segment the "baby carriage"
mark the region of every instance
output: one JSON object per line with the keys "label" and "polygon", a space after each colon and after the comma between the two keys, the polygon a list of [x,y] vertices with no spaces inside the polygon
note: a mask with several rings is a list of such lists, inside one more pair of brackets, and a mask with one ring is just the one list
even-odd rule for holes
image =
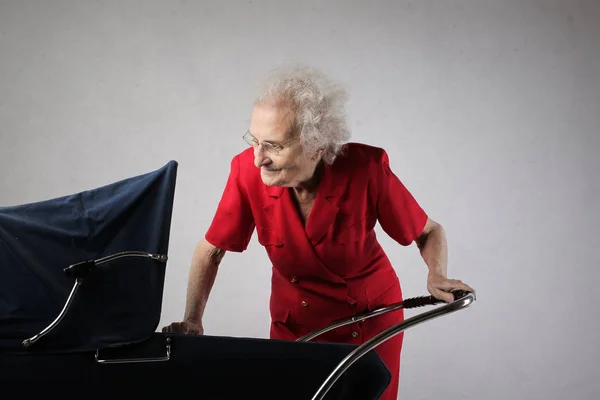
{"label": "baby carriage", "polygon": [[397,309],[437,304],[438,300],[425,296],[406,300],[402,303],[334,323],[295,341],[158,333],[169,244],[169,239],[178,163],[171,161],[158,170],[73,195],[0,209],[0,385],[2,392],[24,398],[53,395],[62,398],[105,398],[116,395],[162,397],[194,394],[203,399],[314,399],[361,400],[378,399],[390,381],[390,374],[373,348],[409,327],[468,306],[475,299],[471,293],[455,293],[455,301],[401,322],[360,346],[310,341],[328,330]]}

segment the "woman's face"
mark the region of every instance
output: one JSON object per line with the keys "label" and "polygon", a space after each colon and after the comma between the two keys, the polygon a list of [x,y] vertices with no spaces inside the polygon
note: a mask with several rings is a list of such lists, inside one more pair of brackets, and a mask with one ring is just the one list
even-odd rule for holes
{"label": "woman's face", "polygon": [[286,106],[258,103],[253,109],[249,131],[244,138],[254,146],[254,160],[256,167],[261,169],[261,177],[264,183],[269,186],[299,187],[312,178],[316,167],[320,159],[320,154],[310,155],[303,151],[297,132],[294,128],[294,113]]}

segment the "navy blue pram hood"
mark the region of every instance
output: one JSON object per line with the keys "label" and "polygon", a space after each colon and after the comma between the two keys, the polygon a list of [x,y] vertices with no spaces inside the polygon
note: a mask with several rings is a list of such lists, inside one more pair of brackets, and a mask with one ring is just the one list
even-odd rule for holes
{"label": "navy blue pram hood", "polygon": [[[160,169],[101,187],[62,197],[28,204],[0,208],[0,353],[71,352],[92,350],[138,342],[149,337],[155,332],[160,318],[178,162],[170,161]],[[38,334],[51,324],[62,312],[78,277],[81,284],[74,295],[69,310],[54,328],[27,347],[23,341]],[[93,261],[124,252],[136,252],[139,256],[123,256],[104,263],[94,263]]]}

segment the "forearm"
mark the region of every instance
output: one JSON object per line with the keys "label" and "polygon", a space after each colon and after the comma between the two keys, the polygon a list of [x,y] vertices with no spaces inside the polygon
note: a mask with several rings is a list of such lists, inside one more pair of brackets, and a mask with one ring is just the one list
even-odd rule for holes
{"label": "forearm", "polygon": [[421,255],[429,270],[429,275],[439,275],[447,278],[448,251],[447,242],[445,231],[442,226],[436,223],[432,223],[431,227],[427,227],[425,231],[421,236],[417,242]]}
{"label": "forearm", "polygon": [[199,242],[194,251],[189,272],[184,320],[189,322],[200,323],[202,319],[206,305],[217,275],[218,268],[226,252],[213,246],[204,240]]}

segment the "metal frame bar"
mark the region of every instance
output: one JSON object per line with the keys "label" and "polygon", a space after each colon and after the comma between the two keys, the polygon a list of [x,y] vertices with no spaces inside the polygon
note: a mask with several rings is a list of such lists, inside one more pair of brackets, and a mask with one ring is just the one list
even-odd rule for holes
{"label": "metal frame bar", "polygon": [[66,314],[71,305],[77,291],[79,287],[83,281],[80,277],[75,282],[65,304],[62,309],[58,316],[45,328],[37,334],[29,338],[22,341],[22,347],[28,348],[36,342],[55,328],[62,320]]}
{"label": "metal frame bar", "polygon": [[154,254],[146,252],[136,251],[126,251],[124,252],[116,253],[99,259],[94,261],[95,265],[99,265],[121,258],[139,257],[150,258],[162,262],[166,262],[168,258],[167,255],[159,254]]}
{"label": "metal frame bar", "polygon": [[154,362],[160,362],[169,361],[171,357],[171,338],[167,336],[165,345],[166,347],[166,355],[162,357],[135,358],[121,359],[104,359],[100,358],[99,354],[99,350],[96,350],[95,357],[95,362],[102,364],[120,364],[131,363]]}
{"label": "metal frame bar", "polygon": [[[453,302],[407,319],[383,331],[358,347],[354,350],[340,362],[320,387],[312,398],[312,400],[321,400],[346,370],[355,362],[370,351],[408,328],[419,324],[431,319],[454,312],[467,307],[475,300],[475,294],[468,292],[458,291],[454,292],[455,298]],[[322,329],[298,339],[298,341],[306,341],[332,329],[352,323],[359,320],[363,320],[369,318],[402,308],[413,308],[406,306],[406,302],[410,302],[416,299],[408,299],[403,302],[386,307],[345,320],[338,321]],[[423,298],[425,303],[433,303],[432,297]]]}
{"label": "metal frame bar", "polygon": [[91,260],[71,265],[63,270],[69,276],[75,276],[76,278],[73,286],[64,306],[58,316],[45,328],[37,334],[22,341],[22,346],[28,348],[34,344],[58,326],[71,307],[76,294],[86,275],[95,267],[120,258],[137,257],[141,257],[153,259],[165,263],[167,260],[167,256],[138,251],[126,251],[117,253],[95,260]]}

